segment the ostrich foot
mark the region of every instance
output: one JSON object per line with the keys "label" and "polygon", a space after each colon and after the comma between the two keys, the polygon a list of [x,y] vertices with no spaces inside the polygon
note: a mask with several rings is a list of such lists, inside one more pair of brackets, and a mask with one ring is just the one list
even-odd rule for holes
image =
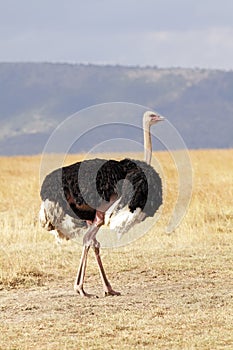
{"label": "ostrich foot", "polygon": [[122,294],[119,292],[115,291],[111,288],[107,289],[109,290],[104,290],[104,294],[105,298],[107,296],[119,296]]}
{"label": "ostrich foot", "polygon": [[93,298],[97,298],[99,297],[93,294],[90,294],[84,291],[83,287],[77,286],[75,286],[74,289],[81,297]]}

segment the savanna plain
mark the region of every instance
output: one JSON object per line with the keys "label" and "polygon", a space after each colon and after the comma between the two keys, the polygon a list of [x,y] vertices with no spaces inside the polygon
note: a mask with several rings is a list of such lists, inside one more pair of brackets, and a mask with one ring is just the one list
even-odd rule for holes
{"label": "savanna plain", "polygon": [[[0,157],[0,326],[0,349],[155,349],[233,349],[233,261],[232,257],[233,229],[233,211],[232,207],[233,191],[233,150],[199,150],[189,152],[192,166],[193,184],[191,201],[184,218],[178,227],[169,235],[165,231],[174,208],[179,190],[177,169],[170,154],[166,152],[159,152],[154,154],[163,173],[165,199],[161,214],[154,226],[144,236],[125,246],[101,250],[103,262],[108,276],[114,289],[121,292],[121,296],[103,297],[101,293],[101,283],[93,252],[89,254],[85,287],[88,292],[98,294],[99,298],[82,298],[73,291],[73,284],[79,262],[82,246],[75,241],[65,241],[60,245],[56,244],[53,236],[38,225],[38,213],[40,205],[39,182],[40,156],[26,157]],[[71,155],[66,160],[68,164],[81,159],[81,155]]]}

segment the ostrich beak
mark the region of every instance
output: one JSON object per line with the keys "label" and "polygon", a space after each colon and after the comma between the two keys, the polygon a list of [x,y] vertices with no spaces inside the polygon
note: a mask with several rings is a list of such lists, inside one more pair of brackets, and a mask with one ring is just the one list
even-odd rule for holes
{"label": "ostrich beak", "polygon": [[160,115],[158,121],[164,121],[165,119],[165,117],[161,116]]}
{"label": "ostrich beak", "polygon": [[153,122],[164,121],[165,119],[165,117],[158,115],[154,115],[153,117],[152,115],[152,120]]}

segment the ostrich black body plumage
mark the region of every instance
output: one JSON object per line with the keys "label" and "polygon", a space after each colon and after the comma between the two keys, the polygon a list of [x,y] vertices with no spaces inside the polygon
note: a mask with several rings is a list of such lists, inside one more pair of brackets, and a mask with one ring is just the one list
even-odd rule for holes
{"label": "ostrich black body plumage", "polygon": [[142,161],[129,159],[125,159],[120,161],[120,165],[123,167],[123,171],[125,175],[125,180],[126,185],[122,187],[122,197],[119,206],[124,207],[128,202],[128,206],[131,212],[135,212],[136,208],[140,208],[147,216],[152,217],[158,209],[162,203],[162,183],[159,174],[155,171],[153,167]]}
{"label": "ostrich black body plumage", "polygon": [[59,205],[67,215],[80,220],[93,222],[95,218],[97,208],[100,207],[103,201],[108,202],[114,194],[117,198],[121,198],[117,208],[119,210],[127,205],[132,213],[139,207],[147,216],[153,216],[162,203],[162,186],[160,177],[153,167],[142,161],[126,159],[120,161],[97,159],[92,159],[77,163],[64,167],[58,169],[46,176],[41,188],[41,197],[44,202],[47,199]]}

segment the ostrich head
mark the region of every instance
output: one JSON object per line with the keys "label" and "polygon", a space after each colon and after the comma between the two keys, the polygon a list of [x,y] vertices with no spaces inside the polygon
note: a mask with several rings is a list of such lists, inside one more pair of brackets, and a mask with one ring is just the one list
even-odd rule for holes
{"label": "ostrich head", "polygon": [[143,118],[143,122],[145,126],[149,126],[149,127],[160,121],[164,121],[162,120],[166,119],[157,113],[150,111],[148,111],[144,113]]}

